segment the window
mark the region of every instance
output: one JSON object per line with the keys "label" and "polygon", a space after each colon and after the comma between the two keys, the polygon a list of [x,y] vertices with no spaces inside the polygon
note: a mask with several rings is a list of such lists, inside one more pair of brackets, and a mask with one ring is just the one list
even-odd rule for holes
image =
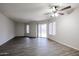
{"label": "window", "polygon": [[26,25],[26,33],[30,33],[29,26],[30,25]]}
{"label": "window", "polygon": [[52,35],[56,35],[56,22],[52,22],[54,23],[49,23],[49,34]]}
{"label": "window", "polygon": [[49,34],[52,34],[53,32],[52,28],[53,30],[53,24],[51,23],[49,23]]}
{"label": "window", "polygon": [[56,22],[53,22],[53,35],[56,35]]}

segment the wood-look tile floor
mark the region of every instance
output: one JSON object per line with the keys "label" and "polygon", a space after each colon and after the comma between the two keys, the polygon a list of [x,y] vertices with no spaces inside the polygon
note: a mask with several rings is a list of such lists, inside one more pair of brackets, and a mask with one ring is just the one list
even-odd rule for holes
{"label": "wood-look tile floor", "polygon": [[0,47],[0,56],[79,56],[79,51],[68,47],[63,45],[51,40],[49,40],[45,38],[29,38],[26,37],[22,38],[15,38],[11,40],[5,44]]}

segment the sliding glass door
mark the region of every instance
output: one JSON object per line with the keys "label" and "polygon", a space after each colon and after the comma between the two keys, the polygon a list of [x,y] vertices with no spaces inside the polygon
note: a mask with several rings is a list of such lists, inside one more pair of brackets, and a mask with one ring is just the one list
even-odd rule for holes
{"label": "sliding glass door", "polygon": [[46,39],[47,35],[47,24],[38,24],[38,37],[45,37]]}

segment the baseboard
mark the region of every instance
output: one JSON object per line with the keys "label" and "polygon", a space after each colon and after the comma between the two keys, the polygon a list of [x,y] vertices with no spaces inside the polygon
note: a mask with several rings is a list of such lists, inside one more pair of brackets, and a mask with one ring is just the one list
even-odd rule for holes
{"label": "baseboard", "polygon": [[21,38],[26,37],[28,36],[17,36],[14,38]]}
{"label": "baseboard", "polygon": [[79,49],[71,46],[64,43],[62,43],[58,41],[48,38],[49,40],[54,41],[58,43],[71,48],[79,51]]}
{"label": "baseboard", "polygon": [[17,36],[14,38],[22,38],[27,37],[31,38],[35,38],[37,37],[27,36]]}
{"label": "baseboard", "polygon": [[[28,36],[17,36],[14,38],[22,38],[26,37],[33,38],[46,38],[44,37],[40,37]],[[47,39],[48,39],[48,38],[47,37]]]}
{"label": "baseboard", "polygon": [[8,40],[2,44],[0,46],[4,45],[5,44],[11,40],[15,38],[14,36],[13,38],[12,38]]}

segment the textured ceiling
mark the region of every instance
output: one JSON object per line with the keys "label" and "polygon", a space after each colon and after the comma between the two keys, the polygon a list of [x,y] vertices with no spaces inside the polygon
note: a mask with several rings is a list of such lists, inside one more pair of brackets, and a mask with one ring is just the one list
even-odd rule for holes
{"label": "textured ceiling", "polygon": [[[12,19],[19,22],[25,22],[34,21],[38,21],[45,20],[49,18],[46,14],[45,16],[44,13],[48,12],[49,6],[48,8],[48,3],[1,3],[0,6],[0,12],[2,13],[11,19]],[[77,4],[70,4],[72,7],[76,7],[79,5]],[[52,3],[56,5],[62,5],[60,4],[58,4]],[[65,6],[69,4],[61,4],[64,5],[65,5]]]}

